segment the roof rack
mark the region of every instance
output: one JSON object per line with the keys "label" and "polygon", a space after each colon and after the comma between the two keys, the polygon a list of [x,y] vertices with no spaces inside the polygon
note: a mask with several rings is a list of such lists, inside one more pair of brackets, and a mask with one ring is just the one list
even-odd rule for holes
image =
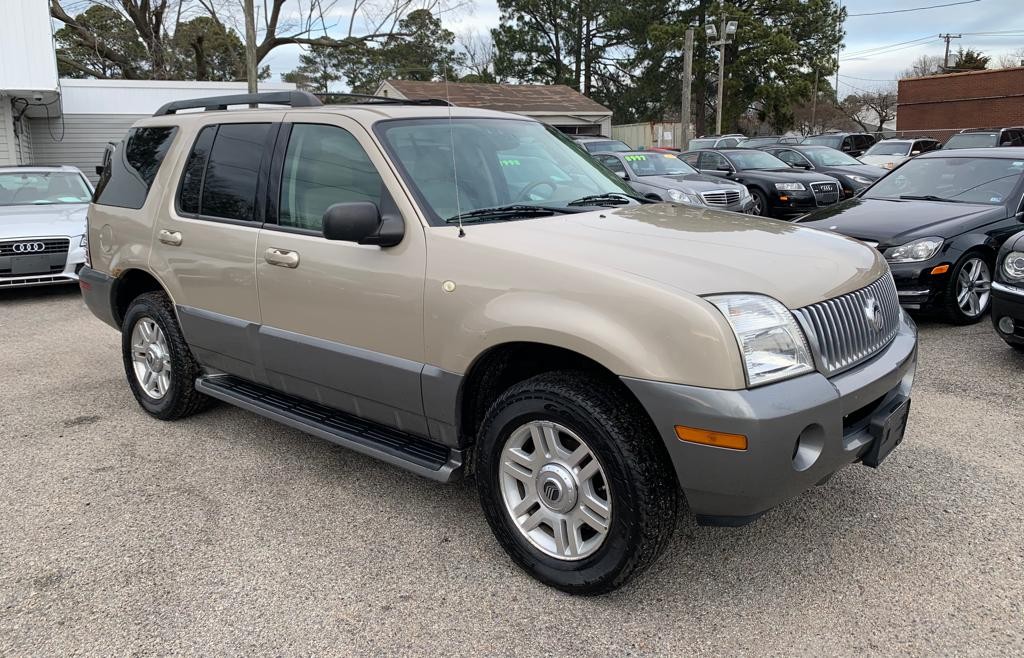
{"label": "roof rack", "polygon": [[329,101],[334,98],[347,99],[351,99],[353,104],[368,103],[375,103],[399,105],[453,106],[455,105],[443,99],[432,98],[422,99],[405,99],[383,96],[367,94],[351,93],[334,93],[333,92],[320,95]]}
{"label": "roof rack", "polygon": [[307,107],[323,105],[319,99],[311,93],[297,90],[293,91],[268,92],[252,94],[241,94],[176,101],[165,104],[156,111],[153,116],[161,116],[174,114],[181,110],[202,108],[206,111],[218,111],[227,110],[228,106],[233,105],[267,104],[294,107]]}

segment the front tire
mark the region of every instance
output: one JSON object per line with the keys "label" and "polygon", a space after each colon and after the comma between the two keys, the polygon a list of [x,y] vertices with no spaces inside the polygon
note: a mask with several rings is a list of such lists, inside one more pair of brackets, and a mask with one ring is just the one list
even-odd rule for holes
{"label": "front tire", "polygon": [[751,209],[751,214],[765,217],[770,215],[767,196],[760,190],[756,188],[749,188],[754,201],[754,205]]}
{"label": "front tire", "polygon": [[498,541],[518,565],[541,582],[573,594],[600,594],[617,588],[651,564],[665,548],[674,528],[678,504],[678,487],[663,445],[648,417],[631,398],[595,376],[577,372],[554,372],[539,375],[511,387],[488,409],[476,451],[477,482],[483,510]]}
{"label": "front tire", "polygon": [[946,320],[953,324],[962,325],[974,324],[980,321],[988,310],[991,302],[991,285],[992,277],[990,264],[982,252],[972,251],[964,255],[953,268],[943,296],[941,310]]}
{"label": "front tire", "polygon": [[132,392],[140,406],[150,415],[161,420],[174,420],[191,415],[208,406],[213,400],[195,390],[194,384],[201,371],[183,337],[171,302],[163,292],[150,292],[138,296],[129,306],[122,324],[122,353],[125,372]]}

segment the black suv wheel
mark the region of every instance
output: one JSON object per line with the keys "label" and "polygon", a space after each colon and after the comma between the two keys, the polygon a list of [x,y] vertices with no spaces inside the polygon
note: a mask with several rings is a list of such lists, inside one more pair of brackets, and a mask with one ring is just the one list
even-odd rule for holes
{"label": "black suv wheel", "polygon": [[492,405],[485,418],[476,452],[477,481],[483,509],[499,542],[519,566],[544,583],[574,594],[597,594],[615,589],[652,563],[663,550],[675,526],[679,489],[664,450],[649,419],[633,401],[598,378],[584,373],[544,373],[513,386]]}

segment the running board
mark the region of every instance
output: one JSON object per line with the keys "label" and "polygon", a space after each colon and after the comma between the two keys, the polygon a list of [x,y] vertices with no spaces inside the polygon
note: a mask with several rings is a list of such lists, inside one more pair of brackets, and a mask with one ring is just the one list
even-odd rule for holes
{"label": "running board", "polygon": [[313,435],[436,481],[446,482],[460,478],[462,471],[462,453],[404,432],[353,416],[344,412],[229,375],[205,375],[196,379],[195,388],[202,393]]}

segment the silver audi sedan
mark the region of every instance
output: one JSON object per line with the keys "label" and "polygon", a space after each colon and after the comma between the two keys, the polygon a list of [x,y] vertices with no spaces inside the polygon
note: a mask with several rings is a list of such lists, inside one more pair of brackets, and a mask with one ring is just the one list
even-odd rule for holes
{"label": "silver audi sedan", "polygon": [[86,214],[93,188],[80,170],[70,166],[18,166],[0,168],[0,289],[76,282],[79,271],[86,259]]}

